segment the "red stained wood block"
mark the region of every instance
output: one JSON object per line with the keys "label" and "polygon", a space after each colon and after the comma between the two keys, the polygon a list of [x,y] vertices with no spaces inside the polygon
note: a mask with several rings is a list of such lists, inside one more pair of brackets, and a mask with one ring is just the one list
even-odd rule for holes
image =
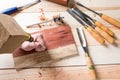
{"label": "red stained wood block", "polygon": [[72,44],[76,43],[74,42],[74,38],[73,38],[71,30],[69,26],[60,26],[55,28],[49,29],[47,29],[43,31],[43,38],[47,47],[47,49],[52,49],[60,47],[71,44]]}
{"label": "red stained wood block", "polygon": [[[76,44],[75,43],[70,27],[67,25],[63,25],[61,26],[60,26],[53,28],[43,30],[42,33],[43,39],[46,46],[47,50],[49,50],[61,47],[72,44]],[[16,57],[17,57],[29,54],[35,53],[38,52],[34,50],[36,49],[34,49],[30,51],[25,51],[22,49],[20,48],[22,47],[18,47],[15,51],[14,49],[13,56]],[[35,34],[41,34],[41,32],[40,32],[31,33],[34,35]]]}
{"label": "red stained wood block", "polygon": [[67,6],[68,0],[47,0],[49,1],[56,2],[54,3],[60,4],[66,6]]}

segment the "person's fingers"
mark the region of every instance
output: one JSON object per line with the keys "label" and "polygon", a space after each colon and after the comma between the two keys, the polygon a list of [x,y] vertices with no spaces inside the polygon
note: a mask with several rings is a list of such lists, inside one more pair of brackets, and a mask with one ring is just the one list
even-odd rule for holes
{"label": "person's fingers", "polygon": [[41,34],[35,34],[31,36],[34,38],[34,42],[25,41],[21,46],[22,49],[26,51],[29,51],[35,49],[37,51],[43,51],[47,48],[46,47],[45,45]]}
{"label": "person's fingers", "polygon": [[36,41],[37,44],[35,50],[38,51],[43,51],[47,48],[46,47],[44,43],[43,39],[41,35],[38,35]]}
{"label": "person's fingers", "polygon": [[45,45],[40,44],[40,41],[39,43],[37,42],[34,44],[36,45],[35,50],[38,51],[45,51],[46,48]]}
{"label": "person's fingers", "polygon": [[29,51],[35,49],[36,46],[35,46],[34,42],[24,41],[26,42],[22,43],[21,48],[26,51]]}

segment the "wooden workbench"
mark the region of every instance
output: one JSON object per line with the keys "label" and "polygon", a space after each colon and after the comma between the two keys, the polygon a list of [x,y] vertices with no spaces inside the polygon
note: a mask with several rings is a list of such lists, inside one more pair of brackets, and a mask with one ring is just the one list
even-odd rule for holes
{"label": "wooden workbench", "polygon": [[[80,49],[80,57],[78,57],[78,56],[68,60],[62,60],[61,62],[50,64],[37,64],[34,66],[29,67],[25,69],[18,71],[15,69],[14,62],[12,55],[13,54],[1,54],[0,57],[0,80],[90,80],[90,77],[88,72],[87,69],[84,56],[84,53],[81,47],[80,48],[80,44],[77,44],[77,45]],[[104,22],[104,21],[97,17],[95,17],[96,18],[108,26],[115,34],[118,39],[117,42],[117,47],[107,43],[109,47],[105,47],[101,45],[93,38],[91,36],[88,32],[85,32],[89,46],[90,54],[92,58],[94,63],[95,63],[95,67],[99,80],[120,80],[120,37],[120,31],[119,29]],[[79,23],[75,22],[75,20],[71,17],[64,11],[68,8],[66,7],[49,2],[45,0],[41,0],[43,1],[33,6],[18,13],[16,13],[12,15],[25,31],[32,31],[32,29],[29,30],[25,28],[25,26],[39,21],[37,17],[39,16],[39,9],[42,8],[43,8],[46,14],[57,14],[59,11],[60,13],[60,14],[64,16],[68,15],[69,16],[65,17],[65,21],[71,25],[74,26],[73,28],[80,26],[82,26]],[[91,0],[82,0],[85,5],[88,4],[87,6],[89,6],[95,10],[98,10],[103,12],[119,20],[120,22],[120,1],[116,1],[116,2],[112,0],[107,1],[103,1]],[[74,23],[71,23],[68,18],[69,18],[73,19]],[[88,14],[92,15],[93,17],[95,16],[88,12]],[[32,19],[32,18],[36,18],[37,19]],[[78,1],[82,2],[80,0]]]}

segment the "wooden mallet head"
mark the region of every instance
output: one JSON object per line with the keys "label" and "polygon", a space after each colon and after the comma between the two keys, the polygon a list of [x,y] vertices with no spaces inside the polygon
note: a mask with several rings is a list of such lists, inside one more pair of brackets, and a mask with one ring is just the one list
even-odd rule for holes
{"label": "wooden mallet head", "polygon": [[70,7],[73,7],[75,3],[75,1],[73,0],[47,0],[53,2],[54,2],[58,4]]}
{"label": "wooden mallet head", "polygon": [[10,53],[16,49],[16,48],[22,44],[22,42],[23,42],[28,39],[28,35],[27,37],[25,30],[24,32],[22,29],[11,16],[6,15],[2,14],[0,14],[0,53]]}

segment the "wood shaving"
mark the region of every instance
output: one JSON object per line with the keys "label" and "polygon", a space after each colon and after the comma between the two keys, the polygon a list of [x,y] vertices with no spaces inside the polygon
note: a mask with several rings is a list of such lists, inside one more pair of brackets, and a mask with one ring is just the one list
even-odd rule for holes
{"label": "wood shaving", "polygon": [[40,10],[41,15],[39,17],[41,21],[46,21],[47,19],[44,13],[44,11],[41,7]]}

